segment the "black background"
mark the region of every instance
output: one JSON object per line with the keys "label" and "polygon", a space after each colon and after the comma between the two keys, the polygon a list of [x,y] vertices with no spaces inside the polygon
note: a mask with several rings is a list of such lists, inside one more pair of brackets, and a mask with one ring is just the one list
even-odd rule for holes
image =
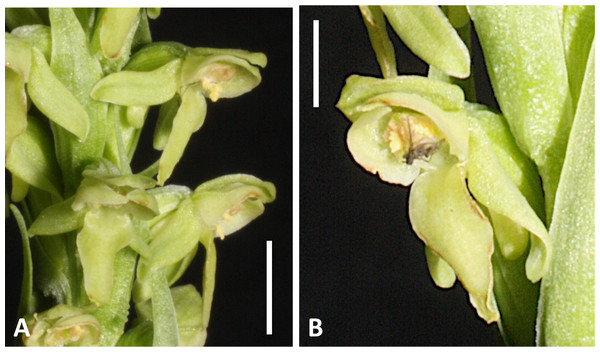
{"label": "black background", "polygon": [[[489,326],[476,315],[463,288],[457,283],[452,289],[443,290],[436,287],[429,276],[422,243],[411,230],[407,208],[408,188],[382,183],[378,177],[368,173],[355,163],[346,146],[346,133],[351,124],[335,107],[346,78],[352,73],[381,77],[358,7],[300,7],[300,78],[301,82],[300,163],[300,235],[300,279],[301,291],[300,314],[300,344],[305,345],[494,345],[500,341],[495,326]],[[320,20],[320,108],[312,108],[312,52],[313,20]],[[397,57],[399,74],[413,74],[426,75],[427,66],[417,58],[392,34]],[[478,68],[476,72],[478,99],[489,106],[496,105],[487,81],[479,47],[474,47]],[[309,318],[319,318],[322,322],[323,334],[319,337],[308,337]]]}
{"label": "black background", "polygon": [[[167,183],[184,185],[193,188],[203,182],[225,174],[248,173],[275,184],[278,198],[266,206],[265,213],[240,231],[229,236],[223,241],[216,239],[218,258],[216,286],[208,334],[207,345],[251,346],[256,345],[292,345],[292,9],[208,9],[163,9],[159,18],[150,22],[153,41],[177,41],[190,46],[237,48],[265,53],[268,58],[268,66],[261,70],[263,81],[256,89],[238,98],[208,102],[207,116],[203,127],[193,135],[185,153]],[[14,224],[14,218],[6,220],[6,345],[12,344],[15,327],[22,268],[22,254],[19,235]],[[160,154],[152,149],[152,133],[156,119],[155,111],[148,118],[132,165],[134,172],[139,172],[158,158]],[[266,336],[266,240],[273,240],[273,336]],[[201,290],[203,256],[200,250],[192,265],[176,285],[192,283]]]}

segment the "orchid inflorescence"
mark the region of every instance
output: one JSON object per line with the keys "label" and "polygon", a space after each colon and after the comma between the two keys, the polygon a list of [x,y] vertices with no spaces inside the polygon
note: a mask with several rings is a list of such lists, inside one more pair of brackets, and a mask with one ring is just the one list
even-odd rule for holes
{"label": "orchid inflorescence", "polygon": [[[204,345],[215,285],[216,257],[215,237],[222,238],[238,230],[263,213],[265,204],[275,200],[275,185],[246,174],[226,175],[203,183],[194,190],[184,186],[165,185],[181,157],[193,133],[202,127],[207,111],[207,98],[213,102],[242,95],[256,87],[261,81],[260,69],[267,65],[265,54],[235,49],[193,48],[174,42],[152,42],[148,21],[160,15],[160,9],[119,8],[115,9],[57,9],[6,9],[7,26],[12,31],[5,34],[5,139],[5,165],[12,179],[10,209],[17,220],[22,237],[25,268],[19,316],[24,316],[30,331],[22,340],[26,346],[149,346]],[[131,162],[151,106],[160,106],[153,141],[154,148],[163,152],[158,160],[142,172],[132,173]],[[193,285],[173,286],[187,269],[200,247],[205,251],[201,294]],[[124,332],[132,299],[137,314],[129,330]]]}

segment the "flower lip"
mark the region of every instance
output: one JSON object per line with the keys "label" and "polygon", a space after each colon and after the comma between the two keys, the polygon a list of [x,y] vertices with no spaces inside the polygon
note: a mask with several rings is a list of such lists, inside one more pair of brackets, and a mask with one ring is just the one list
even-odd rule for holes
{"label": "flower lip", "polygon": [[219,62],[215,62],[210,65],[204,69],[197,75],[206,80],[212,83],[225,82],[231,80],[234,76],[236,72],[236,67],[227,63]]}
{"label": "flower lip", "polygon": [[411,166],[416,159],[428,159],[439,147],[443,140],[442,135],[438,129],[432,121],[424,115],[411,111],[395,113],[391,118],[385,131],[384,137],[387,141],[390,152],[396,156],[400,161],[405,162]]}

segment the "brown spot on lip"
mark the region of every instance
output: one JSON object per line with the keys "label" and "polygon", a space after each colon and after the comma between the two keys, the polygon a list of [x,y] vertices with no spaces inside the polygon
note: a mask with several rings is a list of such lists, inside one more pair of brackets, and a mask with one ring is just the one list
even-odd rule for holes
{"label": "brown spot on lip", "polygon": [[469,202],[470,206],[474,213],[478,215],[484,222],[489,222],[489,220],[488,220],[477,206],[475,202],[471,200]]}
{"label": "brown spot on lip", "polygon": [[428,159],[439,147],[442,141],[441,135],[434,123],[424,115],[414,112],[410,113],[402,112],[392,116],[383,137],[387,140],[390,152],[396,155],[410,165],[417,159]]}
{"label": "brown spot on lip", "polygon": [[236,68],[228,64],[224,64],[219,62],[214,63],[206,70],[203,78],[208,81],[213,83],[224,82],[231,80],[234,76],[236,72]]}
{"label": "brown spot on lip", "polygon": [[230,215],[231,216],[237,214],[241,209],[241,203],[236,205],[227,211],[226,214]]}
{"label": "brown spot on lip", "polygon": [[257,193],[253,192],[249,192],[244,198],[240,200],[240,202],[226,212],[230,215],[234,215],[238,213],[241,209],[242,208],[242,204],[249,198],[259,199],[262,197]]}

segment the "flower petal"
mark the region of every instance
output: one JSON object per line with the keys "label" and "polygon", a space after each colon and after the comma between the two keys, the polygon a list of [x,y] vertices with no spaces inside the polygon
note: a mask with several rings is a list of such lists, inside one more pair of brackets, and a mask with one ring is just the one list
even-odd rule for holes
{"label": "flower petal", "polygon": [[[528,278],[533,282],[540,280],[547,270],[550,263],[552,249],[546,228],[520,191],[504,170],[496,157],[493,149],[485,132],[479,125],[476,119],[471,118],[469,156],[467,163],[467,177],[469,181],[469,189],[477,201],[484,205],[492,211],[513,221],[518,225],[524,228],[532,234],[531,249],[526,265]],[[520,243],[520,250],[526,249],[521,240],[513,243]],[[522,253],[516,252],[514,256],[518,257]]]}
{"label": "flower petal", "polygon": [[498,320],[499,316],[493,297],[493,277],[491,259],[493,251],[493,233],[491,225],[470,195],[466,186],[465,173],[462,166],[453,157],[442,161],[441,150],[436,156],[439,167],[424,173],[416,179],[411,189],[409,201],[409,216],[415,233],[422,239],[429,248],[450,265],[469,294],[471,303],[477,310],[479,316],[489,323]]}
{"label": "flower petal", "polygon": [[90,300],[100,305],[106,304],[110,298],[113,282],[113,269],[115,257],[118,251],[125,247],[131,242],[135,229],[129,215],[112,208],[102,207],[87,212],[82,230],[77,234],[77,247],[83,270],[86,293]]}
{"label": "flower petal", "polygon": [[103,101],[119,105],[134,106],[148,106],[161,104],[167,101],[173,97],[178,87],[177,74],[181,66],[181,59],[176,59],[152,71],[145,72],[127,71],[120,71],[107,76],[97,83],[91,93],[92,98]]}
{"label": "flower petal", "polygon": [[382,6],[383,11],[394,30],[406,45],[418,56],[429,64],[434,66],[452,76],[460,78],[467,78],[470,74],[470,56],[467,47],[438,6],[424,6]]}

